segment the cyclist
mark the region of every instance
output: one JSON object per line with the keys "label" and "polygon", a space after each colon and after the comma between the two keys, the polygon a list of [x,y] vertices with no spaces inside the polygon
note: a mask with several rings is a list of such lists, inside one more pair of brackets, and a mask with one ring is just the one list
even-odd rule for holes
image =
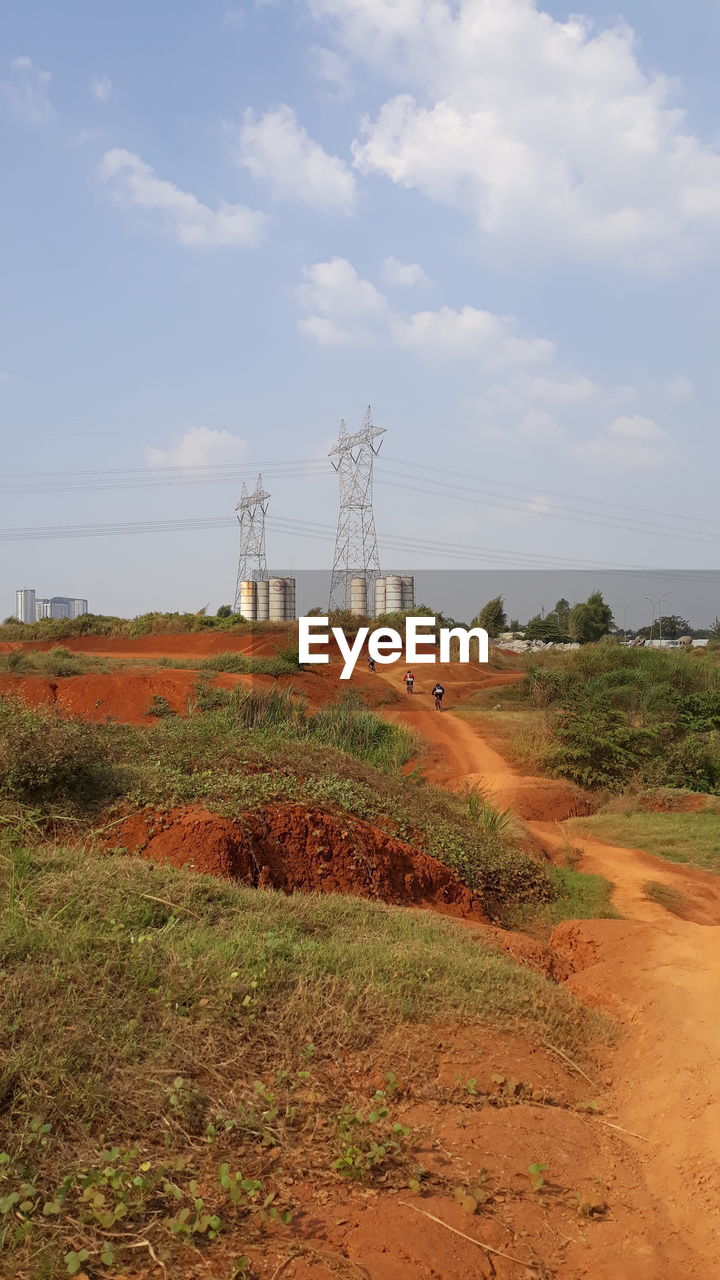
{"label": "cyclist", "polygon": [[414,675],[410,669],[405,675],[404,679],[406,686],[406,690],[409,695],[413,693],[414,683]]}
{"label": "cyclist", "polygon": [[376,664],[374,658],[369,657],[368,662],[368,667],[371,672],[374,672]]}
{"label": "cyclist", "polygon": [[438,682],[432,691],[435,702],[435,706],[438,711],[442,711],[442,701],[445,691],[443,686]]}

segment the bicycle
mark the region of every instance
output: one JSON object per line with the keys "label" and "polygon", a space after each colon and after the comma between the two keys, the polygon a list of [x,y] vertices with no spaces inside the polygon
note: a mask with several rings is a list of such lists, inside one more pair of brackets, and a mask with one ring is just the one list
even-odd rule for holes
{"label": "bicycle", "polygon": [[406,691],[408,695],[412,695],[413,691],[414,681],[409,679],[406,683]]}

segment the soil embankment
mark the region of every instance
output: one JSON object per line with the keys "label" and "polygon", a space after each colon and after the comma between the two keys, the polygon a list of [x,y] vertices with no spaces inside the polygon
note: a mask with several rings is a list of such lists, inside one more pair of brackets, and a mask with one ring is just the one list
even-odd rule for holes
{"label": "soil embankment", "polygon": [[197,872],[231,878],[252,886],[280,889],[284,891],[345,894],[381,900],[391,904],[422,907],[477,922],[486,920],[479,901],[444,864],[359,819],[341,818],[322,809],[283,802],[242,814],[236,819],[223,818],[196,805],[173,810],[145,809],[112,828],[108,847],[140,856],[154,862],[186,867]]}

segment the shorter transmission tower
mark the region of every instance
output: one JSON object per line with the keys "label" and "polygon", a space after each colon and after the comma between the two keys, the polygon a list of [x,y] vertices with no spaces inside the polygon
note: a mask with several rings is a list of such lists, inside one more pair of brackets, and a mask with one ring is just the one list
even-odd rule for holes
{"label": "shorter transmission tower", "polygon": [[341,421],[338,441],[329,454],[332,464],[339,476],[340,502],[335,549],[330,588],[329,610],[348,607],[350,582],[353,577],[365,578],[369,598],[374,581],[381,574],[373,508],[373,465],[380,448],[385,429],[373,425],[371,407],[368,406],[361,429],[353,435],[348,435],[345,421]]}
{"label": "shorter transmission tower", "polygon": [[246,581],[259,581],[267,578],[267,571],[265,541],[265,521],[271,495],[263,488],[262,475],[259,473],[254,492],[248,494],[247,485],[243,483],[240,500],[235,509],[240,527],[240,546],[234,609],[235,613],[240,612],[240,583]]}

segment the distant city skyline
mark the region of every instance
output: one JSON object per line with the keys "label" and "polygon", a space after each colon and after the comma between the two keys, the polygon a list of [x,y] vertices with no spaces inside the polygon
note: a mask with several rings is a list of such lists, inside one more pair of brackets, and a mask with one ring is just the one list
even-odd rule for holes
{"label": "distant city skyline", "polygon": [[88,613],[88,599],[64,596],[39,597],[34,588],[17,588],[16,593],[15,619],[24,623],[36,622],[48,618],[52,619],[75,618]]}

